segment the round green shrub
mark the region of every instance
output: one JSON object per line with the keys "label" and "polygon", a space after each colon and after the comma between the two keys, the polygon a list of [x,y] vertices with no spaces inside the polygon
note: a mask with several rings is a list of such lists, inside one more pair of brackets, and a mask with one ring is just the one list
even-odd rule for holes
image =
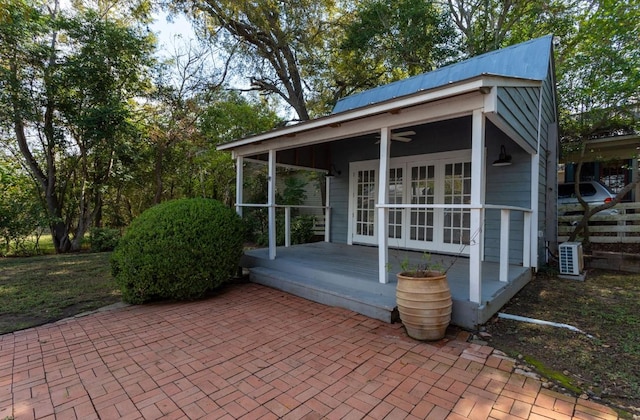
{"label": "round green shrub", "polygon": [[230,279],[237,269],[243,248],[244,232],[242,220],[235,212],[217,201],[206,199],[181,199],[160,204],[147,210],[134,220],[116,247],[111,257],[112,273],[122,292],[123,300],[130,303],[140,303],[161,299],[189,300],[198,298]]}

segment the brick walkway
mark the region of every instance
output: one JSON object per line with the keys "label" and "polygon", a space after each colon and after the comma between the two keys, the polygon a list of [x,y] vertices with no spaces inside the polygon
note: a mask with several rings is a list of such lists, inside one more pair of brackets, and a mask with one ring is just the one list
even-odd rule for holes
{"label": "brick walkway", "polygon": [[512,418],[539,419],[617,419],[611,409],[546,390],[536,380],[511,373],[513,362],[487,348],[455,339],[429,344],[408,339],[400,325],[390,325],[341,309],[327,307],[254,284],[233,285],[217,296],[200,302],[123,307],[0,336],[0,418],[116,419],[195,418],[230,419],[234,418],[337,419],[383,418],[460,419]]}

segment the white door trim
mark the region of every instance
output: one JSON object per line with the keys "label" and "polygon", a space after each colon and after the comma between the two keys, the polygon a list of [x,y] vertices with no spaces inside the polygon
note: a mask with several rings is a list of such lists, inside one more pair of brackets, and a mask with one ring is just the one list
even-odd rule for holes
{"label": "white door trim", "polygon": [[[412,165],[435,165],[435,174],[434,178],[437,183],[435,203],[444,203],[444,188],[445,166],[450,163],[471,162],[471,149],[446,152],[398,157],[389,159],[389,165],[387,171],[391,168],[403,167],[403,179],[404,183],[403,202],[407,203],[410,199],[408,187],[410,180]],[[348,234],[347,243],[352,244],[364,244],[375,245],[379,243],[378,236],[380,228],[377,223],[378,211],[373,212],[375,219],[372,224],[375,228],[373,235],[365,237],[356,233],[357,180],[359,171],[375,170],[375,192],[371,192],[371,197],[379,197],[379,159],[351,162],[349,168],[349,201]],[[468,247],[462,250],[458,244],[445,243],[443,237],[444,211],[436,211],[434,217],[434,236],[432,242],[427,242],[433,247],[425,246],[425,242],[411,241],[409,233],[410,211],[403,216],[402,241],[388,239],[388,245],[395,247],[420,250],[430,249],[458,253],[468,254]]]}

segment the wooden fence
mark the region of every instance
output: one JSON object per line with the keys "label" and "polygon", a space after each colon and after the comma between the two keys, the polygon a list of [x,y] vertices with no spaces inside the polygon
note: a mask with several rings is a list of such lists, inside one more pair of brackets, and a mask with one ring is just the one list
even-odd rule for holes
{"label": "wooden fence", "polygon": [[[619,212],[616,214],[611,214],[600,212],[590,218],[589,225],[590,241],[593,243],[640,243],[640,203],[622,203],[613,207]],[[562,214],[582,211],[582,207],[579,204],[575,205],[562,205],[558,206],[558,214],[563,216],[558,216],[558,241],[563,242],[567,240],[569,235],[582,218],[581,214],[566,216]]]}

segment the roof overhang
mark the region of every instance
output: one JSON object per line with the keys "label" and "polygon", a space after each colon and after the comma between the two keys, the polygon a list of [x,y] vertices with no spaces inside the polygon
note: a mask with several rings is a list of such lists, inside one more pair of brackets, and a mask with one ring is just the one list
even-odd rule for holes
{"label": "roof overhang", "polygon": [[[601,161],[637,158],[640,154],[640,134],[616,136],[590,140],[585,141],[585,152],[583,162]],[[576,151],[568,154],[561,159],[561,162],[566,163],[576,162],[580,160],[580,152]]]}
{"label": "roof overhang", "polygon": [[469,115],[476,109],[481,109],[485,112],[496,112],[497,94],[495,87],[541,87],[542,81],[484,74],[470,79],[400,97],[374,104],[308,121],[219,145],[216,149],[233,151],[234,156],[245,156],[272,150],[278,150],[309,145],[367,134],[378,130],[382,127],[394,128]]}

